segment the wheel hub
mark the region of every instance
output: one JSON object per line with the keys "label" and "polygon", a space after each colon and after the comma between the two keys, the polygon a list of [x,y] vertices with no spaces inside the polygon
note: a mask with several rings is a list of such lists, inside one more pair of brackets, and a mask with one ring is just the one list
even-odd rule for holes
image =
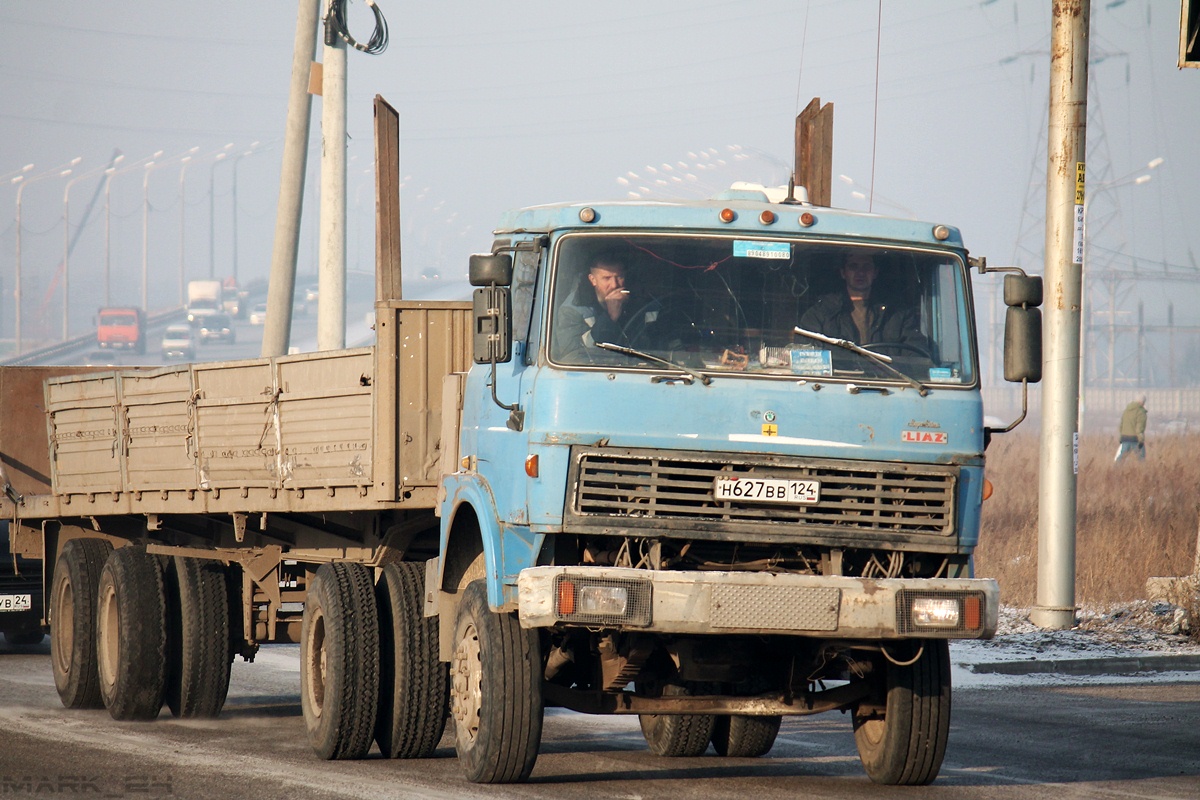
{"label": "wheel hub", "polygon": [[451,711],[455,720],[460,740],[473,744],[479,732],[481,700],[481,683],[482,667],[478,632],[473,624],[468,624],[455,648],[451,665]]}

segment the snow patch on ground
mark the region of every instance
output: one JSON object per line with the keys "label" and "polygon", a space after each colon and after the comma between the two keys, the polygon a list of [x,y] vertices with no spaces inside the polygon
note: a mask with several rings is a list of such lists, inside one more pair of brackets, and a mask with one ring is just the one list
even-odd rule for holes
{"label": "snow patch on ground", "polygon": [[[997,635],[991,640],[965,640],[952,642],[950,651],[955,686],[981,687],[1036,683],[1073,683],[1121,680],[1121,675],[1064,675],[1031,670],[1028,675],[976,673],[981,665],[1003,662],[1058,662],[1088,659],[1177,656],[1200,658],[1200,640],[1181,631],[1182,614],[1176,606],[1163,602],[1136,601],[1117,605],[1084,607],[1079,612],[1076,626],[1069,630],[1043,630],[1029,621],[1029,609],[1007,606],[1001,608]],[[1200,672],[1164,671],[1151,673],[1143,672],[1128,677],[1144,680],[1200,681]]]}

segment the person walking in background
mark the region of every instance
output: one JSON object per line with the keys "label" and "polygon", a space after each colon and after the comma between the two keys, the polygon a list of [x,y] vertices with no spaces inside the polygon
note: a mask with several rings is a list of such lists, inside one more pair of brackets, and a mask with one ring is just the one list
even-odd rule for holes
{"label": "person walking in background", "polygon": [[1138,460],[1145,460],[1145,432],[1148,413],[1145,406],[1146,396],[1142,394],[1128,404],[1121,416],[1119,432],[1120,437],[1118,449],[1113,463],[1119,462],[1132,453],[1136,452]]}

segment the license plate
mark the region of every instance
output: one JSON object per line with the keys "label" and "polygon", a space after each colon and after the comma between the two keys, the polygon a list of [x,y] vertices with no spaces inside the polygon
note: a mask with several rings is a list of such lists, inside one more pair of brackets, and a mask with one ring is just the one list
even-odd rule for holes
{"label": "license plate", "polygon": [[32,610],[32,597],[29,593],[19,595],[0,595],[0,612],[15,612]]}
{"label": "license plate", "polygon": [[814,504],[819,502],[820,482],[815,480],[782,479],[732,478],[720,477],[715,479],[713,493],[716,500],[723,501],[790,504]]}

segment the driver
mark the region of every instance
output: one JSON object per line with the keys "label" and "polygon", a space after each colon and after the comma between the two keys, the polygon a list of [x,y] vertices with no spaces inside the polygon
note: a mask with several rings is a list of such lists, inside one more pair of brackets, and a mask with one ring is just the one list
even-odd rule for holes
{"label": "driver", "polygon": [[593,261],[586,275],[586,279],[559,310],[558,317],[555,355],[560,360],[577,363],[593,363],[610,360],[606,351],[596,347],[598,341],[627,347],[647,327],[656,321],[658,314],[657,304],[653,303],[636,311],[630,309],[631,292],[626,287],[626,270],[621,260],[611,255],[601,255]]}
{"label": "driver", "polygon": [[893,304],[885,304],[872,297],[872,289],[879,271],[872,255],[865,250],[853,249],[846,253],[839,271],[845,285],[844,290],[821,296],[801,317],[800,327],[836,338],[844,339],[863,346],[875,343],[901,343],[928,350],[929,342],[919,329],[919,316],[914,308]]}

